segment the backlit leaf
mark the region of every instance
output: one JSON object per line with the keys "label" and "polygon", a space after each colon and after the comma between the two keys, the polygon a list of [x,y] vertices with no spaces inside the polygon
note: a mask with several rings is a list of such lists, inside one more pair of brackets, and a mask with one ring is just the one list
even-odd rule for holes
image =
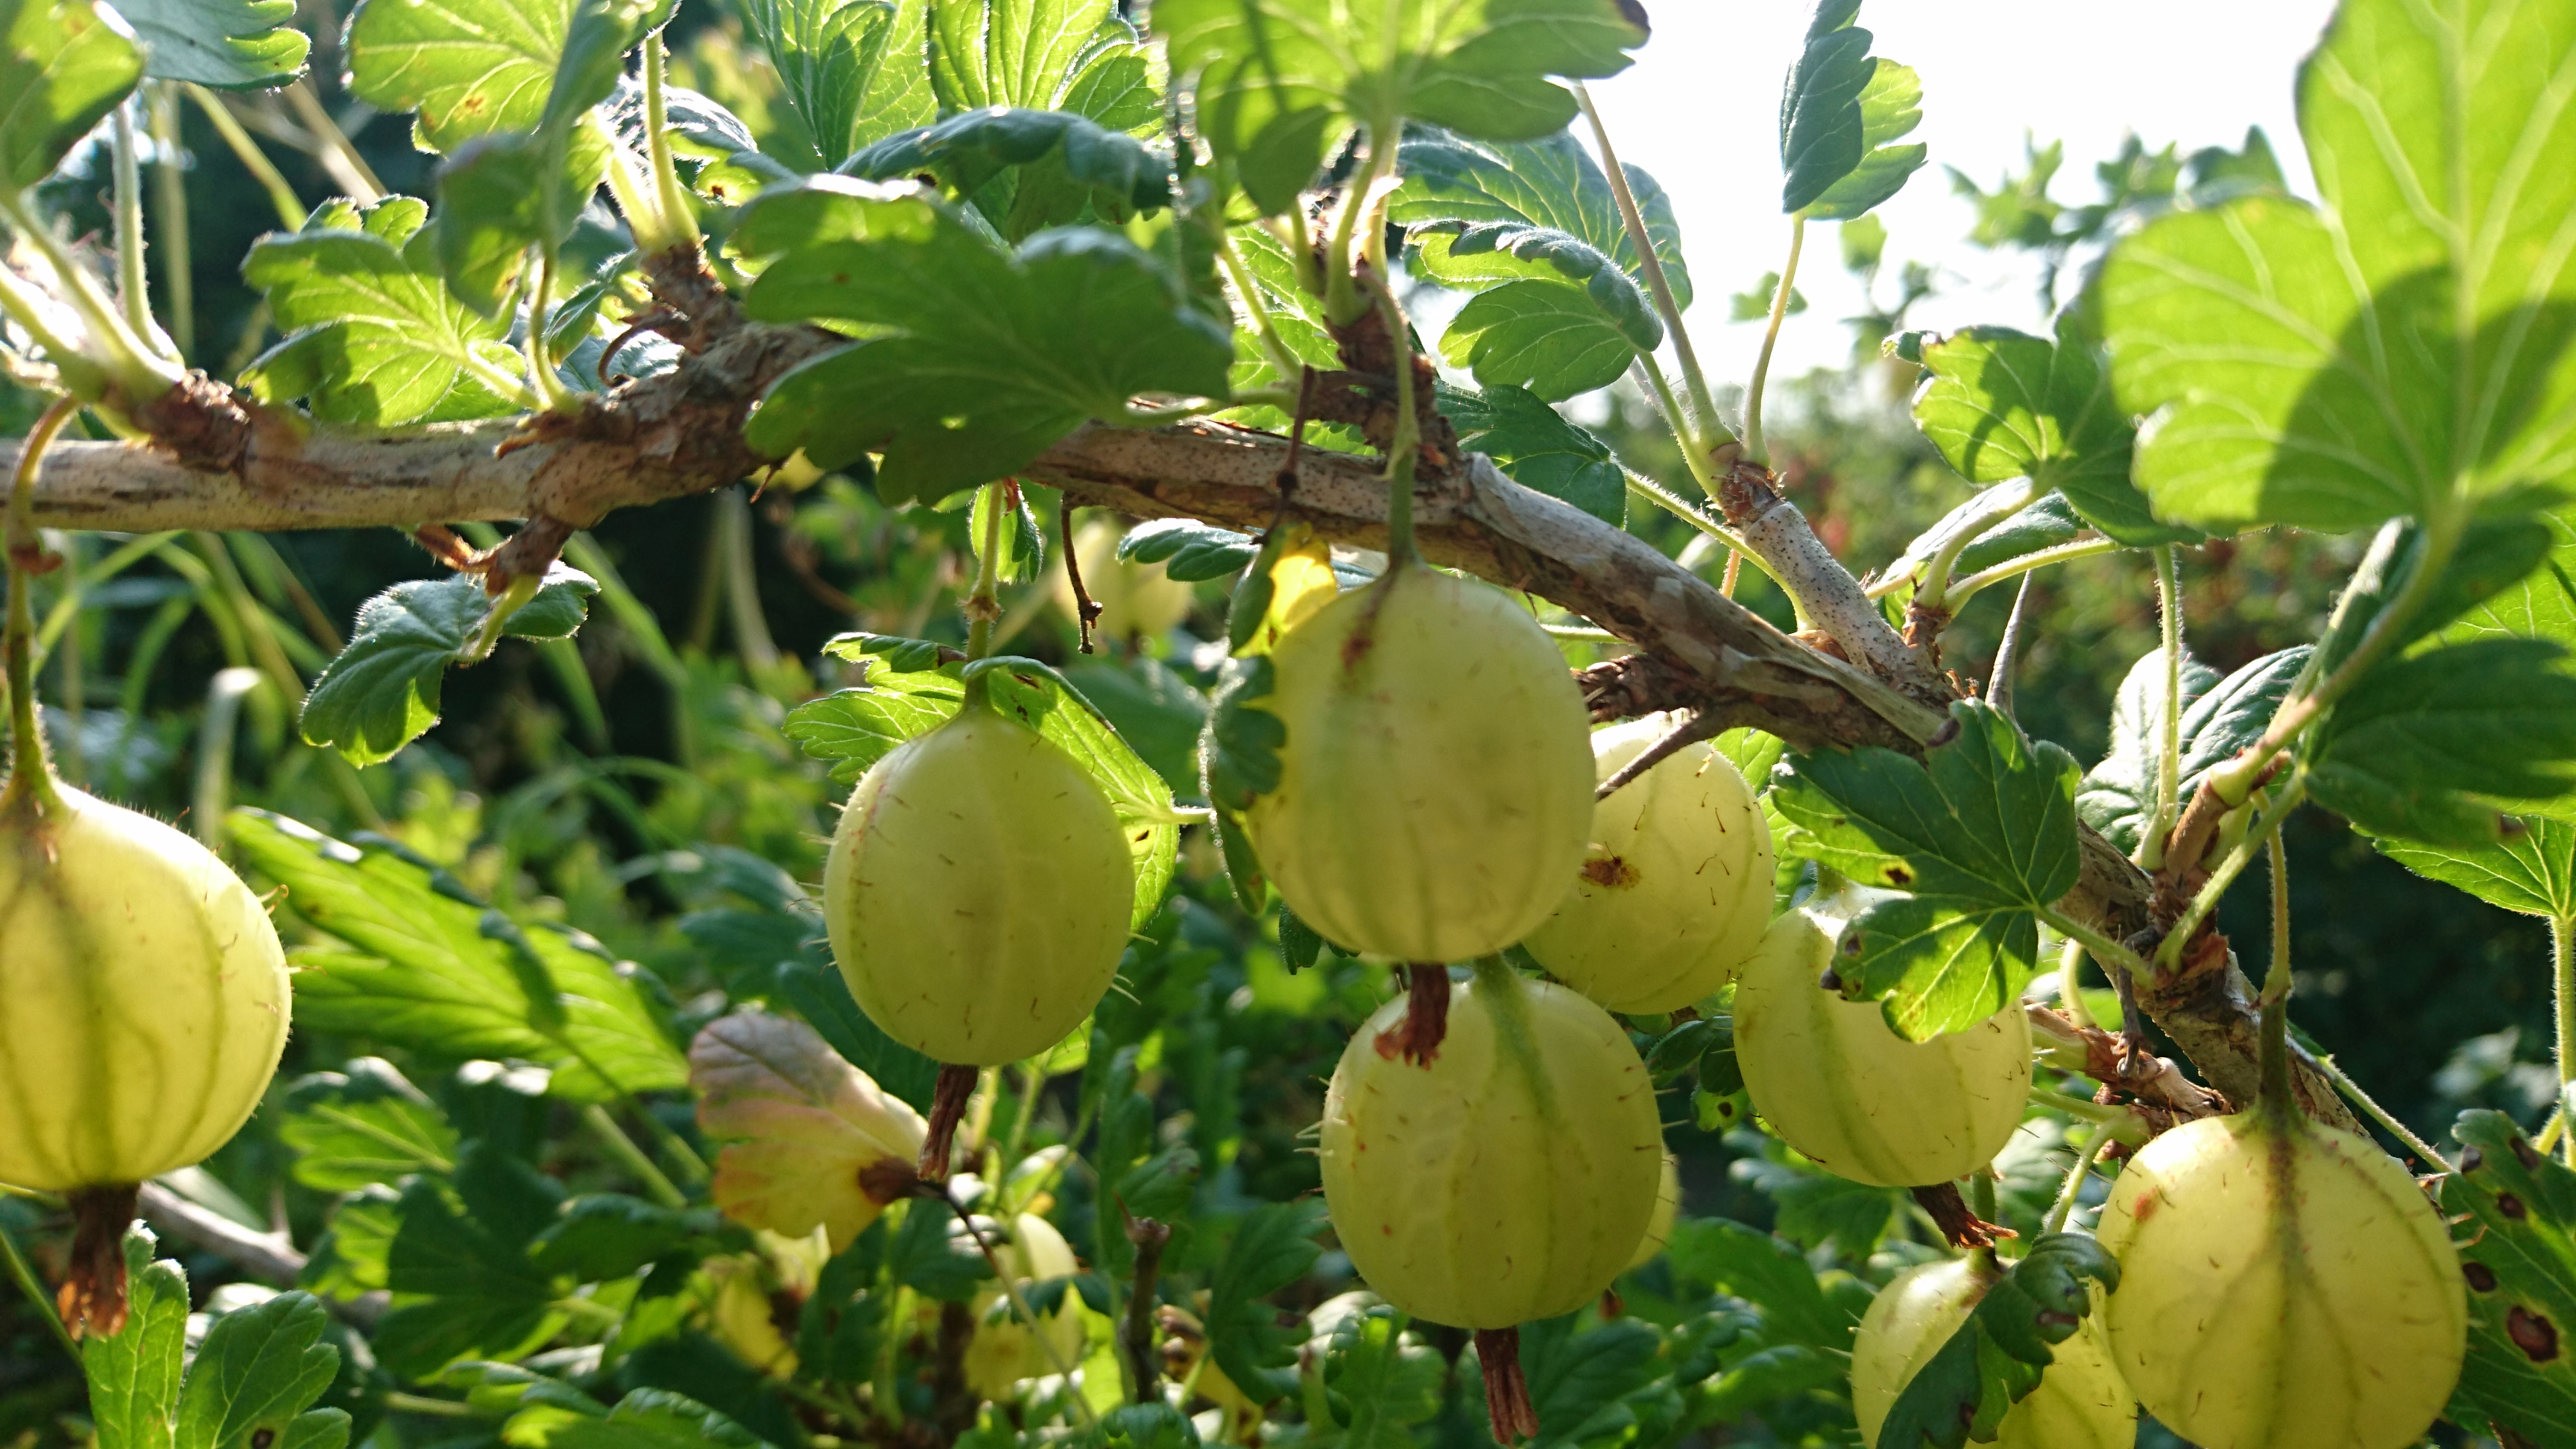
{"label": "backlit leaf", "polygon": [[0,96],[8,99],[0,109],[0,183],[15,193],[45,178],[71,149],[133,91],[144,72],[144,56],[133,34],[114,12],[89,0],[0,0]]}

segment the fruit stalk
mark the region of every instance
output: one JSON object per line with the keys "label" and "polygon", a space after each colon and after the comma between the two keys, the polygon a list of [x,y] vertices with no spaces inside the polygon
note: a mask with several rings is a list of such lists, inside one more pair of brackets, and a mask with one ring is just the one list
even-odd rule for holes
{"label": "fruit stalk", "polygon": [[1398,1029],[1378,1033],[1374,1047],[1382,1057],[1399,1057],[1416,1066],[1429,1067],[1445,1037],[1452,985],[1446,967],[1438,963],[1415,963],[1405,968],[1407,987],[1407,1012]]}
{"label": "fruit stalk", "polygon": [[931,1183],[943,1183],[948,1177],[952,1143],[979,1079],[978,1069],[970,1065],[942,1064],[936,1082],[925,1135],[916,1170],[921,1178]]}
{"label": "fruit stalk", "polygon": [[70,419],[78,404],[62,397],[48,407],[26,437],[14,475],[6,534],[9,599],[4,649],[12,728],[12,770],[5,790],[0,790],[0,815],[25,812],[40,817],[60,805],[47,763],[32,681],[33,616],[32,576],[50,567],[29,517],[29,502],[46,450]]}
{"label": "fruit stalk", "polygon": [[1518,1327],[1479,1330],[1473,1336],[1482,1375],[1493,1434],[1497,1443],[1508,1445],[1523,1438],[1536,1439],[1540,1425],[1528,1391],[1519,1356]]}
{"label": "fruit stalk", "polygon": [[1151,1217],[1131,1219],[1125,1227],[1126,1236],[1136,1250],[1132,1287],[1121,1340],[1131,1371],[1131,1402],[1142,1404],[1162,1402],[1160,1364],[1154,1320],[1157,1287],[1162,1256],[1171,1235],[1170,1226]]}

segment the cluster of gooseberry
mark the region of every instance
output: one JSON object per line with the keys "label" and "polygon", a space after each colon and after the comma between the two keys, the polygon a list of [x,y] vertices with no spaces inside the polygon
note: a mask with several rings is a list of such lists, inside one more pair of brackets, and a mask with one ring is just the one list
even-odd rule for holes
{"label": "cluster of gooseberry", "polygon": [[[1285,725],[1278,784],[1244,818],[1260,862],[1290,909],[1329,941],[1403,965],[1410,986],[1360,1028],[1333,1073],[1320,1136],[1324,1193],[1341,1243],[1362,1279],[1396,1309],[1476,1333],[1494,1429],[1506,1441],[1537,1429],[1518,1371],[1515,1326],[1581,1308],[1660,1243],[1673,1198],[1649,1072],[1617,1017],[1698,1007],[1730,985],[1737,1056],[1755,1109],[1777,1135],[1823,1169],[1864,1184],[1932,1187],[1985,1170],[2022,1122],[2033,1071],[2028,1021],[2018,1007],[1926,1043],[1900,1038],[1879,1008],[1832,990],[1839,922],[1804,908],[1774,916],[1773,844],[1755,793],[1724,755],[1700,742],[1633,769],[1665,732],[1658,720],[1590,732],[1584,707],[1548,635],[1504,592],[1404,560],[1296,624],[1276,646],[1267,709]],[[2125,1264],[2122,1281],[2000,1427],[2007,1445],[2127,1444],[2139,1403],[2210,1449],[2412,1442],[2448,1397],[2464,1345],[2461,1279],[2437,1216],[2404,1171],[2365,1141],[2317,1127],[2280,1102],[2169,1132],[2134,1157],[2105,1213],[2101,1239]],[[998,1065],[1045,1049],[1077,1025],[1116,974],[1131,894],[1127,847],[1104,793],[1063,750],[992,710],[973,689],[958,719],[883,759],[858,786],[836,836],[826,888],[832,943],[858,1003],[891,1035],[949,1064]],[[1964,1322],[2005,1269],[1986,1248],[1902,1274],[1878,1296],[1854,1342],[1854,1402],[1871,1443],[1904,1385]],[[1526,976],[1500,954],[1517,945],[1553,979]],[[946,1156],[934,1112],[925,1173]]]}

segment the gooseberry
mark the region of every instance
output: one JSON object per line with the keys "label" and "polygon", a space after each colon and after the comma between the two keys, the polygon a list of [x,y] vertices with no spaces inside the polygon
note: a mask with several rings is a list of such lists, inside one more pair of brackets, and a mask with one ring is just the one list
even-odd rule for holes
{"label": "gooseberry", "polygon": [[2098,1238],[2121,1261],[2121,1285],[2108,1301],[2107,1326],[2116,1364],[2151,1413],[2204,1449],[2396,1449],[2416,1443],[2451,1397],[2465,1353],[2466,1309],[2463,1273],[2440,1216],[2415,1180],[2372,1142],[2260,1106],[2247,1113],[2197,1120],[2159,1136],[2127,1163],[2102,1216]]}
{"label": "gooseberry", "polygon": [[1245,824],[1259,857],[1291,909],[1325,938],[1357,951],[1417,962],[1459,961],[1490,954],[1527,936],[1561,900],[1581,858],[1592,812],[1587,712],[1556,647],[1520,604],[1491,586],[1405,562],[1365,588],[1342,595],[1288,632],[1274,651],[1274,693],[1255,702],[1285,724],[1279,784],[1253,800]]}
{"label": "gooseberry", "polygon": [[[1594,805],[1588,848],[1555,912],[1527,938],[1523,946],[1552,975],[1615,1012],[1661,1014],[1692,1004],[1725,986],[1757,947],[1770,917],[1774,867],[1773,844],[1761,807],[1733,764],[1706,743],[1692,743],[1669,756]],[[1670,720],[1654,716],[1596,732],[1592,737],[1597,779],[1605,783],[1669,731]]]}
{"label": "gooseberry", "polygon": [[[1920,1265],[1900,1273],[1876,1296],[1863,1318],[1852,1348],[1852,1400],[1864,1444],[1875,1445],[1888,1415],[1906,1385],[1949,1340],[2002,1274],[1988,1253]],[[2136,1401],[2111,1360],[2098,1309],[2066,1340],[2051,1346],[2053,1357],[2037,1388],[2013,1405],[2000,1424],[1998,1442],[2005,1449],[2130,1449],[2136,1438]]]}
{"label": "gooseberry", "polygon": [[2031,1077],[2029,1027],[2017,1006],[1966,1029],[1916,1044],[1889,1029],[1878,1004],[1851,1001],[1819,984],[1832,964],[1840,926],[1803,909],[1773,921],[1737,986],[1732,1014],[1737,1059],[1756,1111],[1787,1144],[1837,1176],[1878,1186],[1919,1186],[1951,1181],[1989,1164],[2020,1124]]}
{"label": "gooseberry", "polygon": [[825,921],[840,969],[859,1007],[889,1036],[946,1064],[993,1066],[1027,1058],[1060,1042],[1092,1010],[1115,975],[1127,935],[1133,891],[1130,850],[1105,792],[1064,749],[1024,726],[972,702],[952,722],[901,745],[866,772],[844,810],[825,870]]}

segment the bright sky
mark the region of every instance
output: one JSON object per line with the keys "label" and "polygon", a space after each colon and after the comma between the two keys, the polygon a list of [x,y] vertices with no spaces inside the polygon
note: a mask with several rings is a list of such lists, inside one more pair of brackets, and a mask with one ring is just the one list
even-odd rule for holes
{"label": "bright sky", "polygon": [[[1859,20],[1877,36],[1875,54],[1915,67],[1924,83],[1924,122],[1913,138],[1929,144],[1930,161],[1880,213],[1890,232],[1881,299],[1892,302],[1899,262],[1929,260],[1945,269],[1944,293],[1916,309],[1910,323],[1939,330],[1978,323],[2036,326],[2035,269],[2012,269],[1960,240],[1974,218],[1968,201],[1953,194],[1944,165],[1957,167],[1988,188],[2023,161],[2024,134],[2067,144],[2052,196],[2069,205],[2097,200],[2093,164],[2114,155],[2132,129],[2151,146],[2237,144],[2249,123],[2265,126],[2296,190],[2309,189],[2291,97],[2295,71],[2330,15],[2333,0],[2163,0],[2140,6],[2107,0],[1871,0]],[[1687,318],[1715,382],[1742,382],[1760,343],[1759,325],[1728,325],[1726,298],[1781,265],[1790,226],[1778,212],[1777,108],[1783,75],[1798,51],[1809,6],[1796,0],[1647,0],[1657,31],[1631,71],[1593,87],[1622,158],[1653,173],[1674,196],[1698,299]],[[1843,271],[1830,225],[1812,228],[1798,283],[1811,308],[1789,322],[1775,370],[1835,364],[1848,355],[1849,331],[1834,320],[1861,310],[1857,284]]]}

